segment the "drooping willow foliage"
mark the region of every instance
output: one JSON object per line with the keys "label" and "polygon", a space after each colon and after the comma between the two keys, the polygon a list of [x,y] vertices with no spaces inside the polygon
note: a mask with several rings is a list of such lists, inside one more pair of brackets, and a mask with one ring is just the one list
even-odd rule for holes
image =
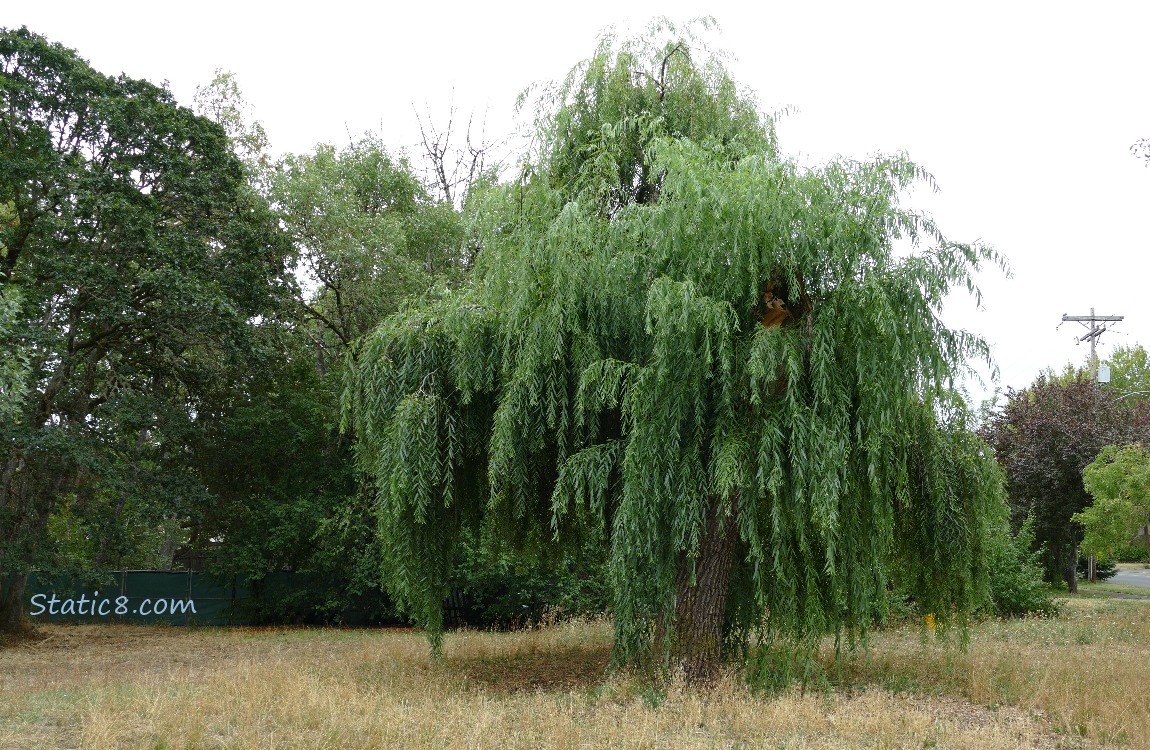
{"label": "drooping willow foliage", "polygon": [[782,636],[863,633],[893,572],[915,589],[925,610],[942,619],[969,611],[985,592],[981,539],[1002,502],[999,475],[981,443],[964,429],[951,389],[967,358],[987,356],[983,341],[939,322],[942,300],[955,286],[973,289],[972,272],[995,256],[986,248],[947,241],[929,218],[900,206],[902,192],[928,175],[902,156],[803,169],[779,154],[772,125],[713,58],[699,63],[688,39],[657,46],[608,40],[543,99],[534,149],[515,182],[493,186],[471,204],[479,252],[474,285],[445,299],[400,313],[386,321],[360,348],[347,394],[356,427],[360,467],[377,482],[388,589],[439,640],[454,543],[465,527],[491,524],[508,543],[546,554],[601,532],[608,548],[619,660],[635,660],[674,645],[652,640],[676,607],[676,574],[697,562],[709,512],[717,513],[737,537],[725,614],[728,643],[739,642],[751,628]]}

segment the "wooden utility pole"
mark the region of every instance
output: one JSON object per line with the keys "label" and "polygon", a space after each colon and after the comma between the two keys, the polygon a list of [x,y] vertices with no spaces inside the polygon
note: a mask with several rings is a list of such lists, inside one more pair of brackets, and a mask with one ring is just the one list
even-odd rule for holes
{"label": "wooden utility pole", "polygon": [[1088,316],[1074,316],[1063,314],[1061,322],[1081,322],[1090,329],[1087,333],[1075,340],[1079,342],[1089,339],[1091,348],[1090,355],[1091,379],[1096,382],[1098,366],[1096,351],[1096,341],[1107,328],[1106,323],[1122,321],[1125,316],[1102,316],[1096,315],[1092,307]]}
{"label": "wooden utility pole", "polygon": [[[1063,313],[1062,322],[1080,322],[1089,328],[1088,332],[1075,340],[1079,342],[1089,339],[1090,343],[1090,362],[1091,380],[1096,383],[1098,375],[1098,362],[1096,352],[1096,343],[1101,334],[1107,330],[1106,323],[1122,321],[1125,316],[1097,316],[1093,307],[1088,316],[1071,316]],[[1088,558],[1088,581],[1092,583],[1097,582],[1097,570],[1095,556],[1091,553]],[[1078,547],[1075,543],[1072,563],[1074,571],[1071,575],[1076,575],[1078,556]]]}

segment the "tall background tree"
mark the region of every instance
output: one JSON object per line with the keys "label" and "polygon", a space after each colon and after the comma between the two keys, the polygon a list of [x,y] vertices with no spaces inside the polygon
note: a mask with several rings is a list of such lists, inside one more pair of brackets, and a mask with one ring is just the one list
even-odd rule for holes
{"label": "tall background tree", "polygon": [[290,314],[275,330],[267,329],[262,343],[268,355],[255,376],[238,381],[221,402],[197,454],[213,500],[195,522],[200,546],[212,549],[215,571],[243,575],[258,584],[279,570],[301,573],[293,590],[260,599],[258,617],[318,622],[342,621],[357,609],[373,618],[387,614],[379,596],[379,560],[372,497],[356,479],[349,437],[339,429],[344,362],[363,336],[408,299],[441,292],[457,282],[463,222],[452,206],[432,199],[404,160],[393,158],[378,140],[368,135],[341,149],[321,144],[312,154],[288,155],[273,164],[261,180],[292,244],[302,282]]}
{"label": "tall background tree", "polygon": [[[902,191],[927,175],[902,156],[802,169],[779,155],[772,126],[714,57],[702,57],[689,37],[661,23],[646,41],[604,43],[540,100],[534,151],[524,160],[518,181],[491,187],[474,207],[479,252],[474,286],[387,319],[359,350],[350,392],[360,467],[376,479],[388,590],[438,639],[459,538],[480,527],[520,550],[548,555],[600,533],[608,545],[618,660],[682,669],[690,679],[708,680],[754,629],[769,637],[806,637],[864,631],[891,576],[898,574],[942,620],[969,611],[985,594],[982,540],[1003,503],[999,475],[949,389],[967,357],[986,355],[982,341],[939,322],[941,301],[954,286],[972,288],[971,274],[992,252],[946,240],[928,218],[900,206]],[[893,251],[900,238],[917,247],[910,256]]]}
{"label": "tall background tree", "polygon": [[[321,143],[313,152],[270,159],[267,138],[232,75],[218,71],[213,81],[196,93],[196,109],[224,126],[252,184],[266,195],[290,241],[300,286],[287,314],[261,329],[249,373],[234,380],[204,414],[202,439],[195,443],[196,464],[210,493],[190,517],[191,546],[207,553],[209,570],[241,576],[254,584],[253,616],[272,621],[334,622],[388,616],[379,586],[379,560],[371,495],[356,480],[349,444],[351,437],[338,430],[344,361],[362,337],[409,298],[436,293],[458,282],[463,223],[451,203],[432,198],[405,159],[393,157],[376,137],[367,135],[340,148]],[[269,589],[280,570],[297,572],[289,589]]]}
{"label": "tall background tree", "polygon": [[74,52],[22,29],[0,31],[0,206],[8,207],[0,229],[0,281],[4,299],[18,299],[19,308],[4,334],[5,349],[27,352],[28,373],[17,416],[0,422],[0,629],[20,628],[24,575],[32,567],[52,567],[57,546],[49,543],[51,528],[83,524],[82,537],[93,541],[95,564],[116,564],[143,537],[139,528],[156,529],[181,516],[204,488],[189,463],[188,440],[209,397],[229,381],[228,372],[242,371],[260,320],[272,317],[291,290],[287,261],[290,252],[265,201],[245,184],[243,169],[220,126],[176,104],[168,90],[124,76],[112,78],[95,71]]}
{"label": "tall background tree", "polygon": [[1036,543],[1045,545],[1045,564],[1049,579],[1063,578],[1072,592],[1077,590],[1077,557],[1083,529],[1072,517],[1089,506],[1092,500],[1083,483],[1083,471],[1107,445],[1131,442],[1148,434],[1134,402],[1123,399],[1112,389],[1095,384],[1083,372],[1071,370],[1059,377],[1051,373],[1040,376],[1028,389],[1008,392],[1006,404],[987,421],[983,431],[1004,469],[1015,527],[1029,515],[1033,515]]}
{"label": "tall background tree", "polygon": [[303,317],[310,320],[316,333],[314,340],[324,363],[337,361],[345,351],[409,298],[453,286],[458,273],[463,236],[461,219],[450,202],[432,200],[405,159],[393,158],[376,138],[368,135],[341,149],[321,144],[312,154],[289,155],[277,163],[272,182],[271,196],[297,249],[301,270],[309,283],[299,303]]}

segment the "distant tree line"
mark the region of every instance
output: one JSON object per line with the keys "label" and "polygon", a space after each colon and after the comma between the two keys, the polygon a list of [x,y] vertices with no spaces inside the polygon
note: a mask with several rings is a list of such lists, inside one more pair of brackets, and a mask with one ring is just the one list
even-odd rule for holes
{"label": "distant tree line", "polygon": [[[1084,368],[1069,367],[1062,373],[1044,372],[1027,389],[1007,391],[1005,403],[990,415],[982,429],[1005,471],[1014,527],[1031,517],[1036,545],[1040,546],[1047,579],[1064,581],[1071,591],[1076,591],[1081,547],[1087,541],[1086,553],[1113,555],[1116,549],[1128,546],[1146,520],[1136,523],[1137,509],[1144,507],[1145,499],[1131,499],[1128,489],[1120,491],[1118,474],[1134,476],[1135,468],[1146,460],[1139,446],[1150,445],[1150,370],[1145,349],[1137,346],[1116,349],[1111,360],[1112,379],[1107,383],[1094,383]],[[1104,522],[1100,507],[1091,511],[1100,497],[1120,498],[1125,492],[1124,513],[1104,516],[1118,523],[1103,535],[1088,533]]]}
{"label": "distant tree line", "polygon": [[[362,337],[410,298],[434,298],[461,284],[474,257],[460,209],[472,183],[487,179],[484,145],[467,140],[462,156],[451,149],[452,133],[426,126],[429,183],[370,133],[340,148],[322,143],[311,153],[272,158],[266,134],[230,74],[221,72],[195,95],[194,109],[181,107],[163,87],[95,72],[75,53],[24,29],[0,31],[3,155],[0,171],[0,420],[0,627],[19,630],[26,571],[67,572],[169,567],[175,559],[259,584],[272,571],[296,570],[315,585],[265,601],[265,618],[334,623],[349,606],[395,615],[383,588],[374,496],[358,477],[350,448],[355,434],[340,427],[345,370]],[[484,557],[492,567],[481,583],[460,579],[455,587],[471,596],[505,597],[528,578],[549,591],[565,585],[555,575]],[[492,622],[524,618],[520,602],[484,609]],[[541,607],[535,594],[523,597],[535,617]]]}

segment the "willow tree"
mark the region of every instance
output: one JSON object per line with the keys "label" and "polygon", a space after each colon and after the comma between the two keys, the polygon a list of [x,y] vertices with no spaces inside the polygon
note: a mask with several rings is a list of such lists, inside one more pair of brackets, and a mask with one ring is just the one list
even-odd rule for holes
{"label": "willow tree", "polygon": [[957,423],[950,388],[968,356],[986,354],[984,343],[939,321],[941,301],[957,285],[973,288],[971,274],[992,252],[946,240],[929,218],[900,206],[902,192],[926,174],[902,156],[805,169],[779,155],[773,127],[715,58],[699,60],[691,41],[679,38],[663,46],[608,40],[541,99],[534,147],[517,180],[490,188],[473,213],[480,249],[473,285],[464,291],[392,317],[363,343],[348,396],[357,401],[359,465],[377,481],[387,584],[398,601],[427,625],[437,646],[455,541],[467,526],[487,524],[520,549],[554,551],[601,532],[608,547],[618,661],[681,669],[689,679],[708,679],[753,629],[770,637],[862,633],[895,571],[940,620],[967,612],[985,592],[980,550],[985,524],[1002,509],[999,477],[981,443]]}

